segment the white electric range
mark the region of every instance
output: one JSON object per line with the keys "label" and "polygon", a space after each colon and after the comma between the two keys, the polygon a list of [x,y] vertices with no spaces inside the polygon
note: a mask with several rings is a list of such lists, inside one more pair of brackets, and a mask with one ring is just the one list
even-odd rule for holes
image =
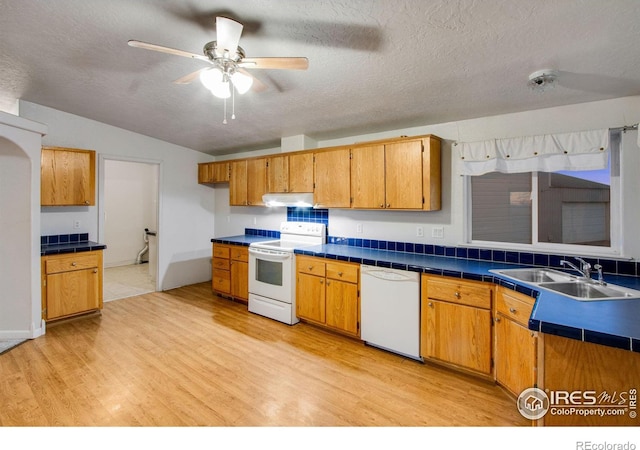
{"label": "white electric range", "polygon": [[294,249],[324,244],[326,240],[326,228],[324,224],[303,222],[283,222],[280,226],[280,239],[253,243],[249,247],[249,292],[248,307],[249,311],[291,325],[299,322],[296,313],[296,295],[295,258]]}

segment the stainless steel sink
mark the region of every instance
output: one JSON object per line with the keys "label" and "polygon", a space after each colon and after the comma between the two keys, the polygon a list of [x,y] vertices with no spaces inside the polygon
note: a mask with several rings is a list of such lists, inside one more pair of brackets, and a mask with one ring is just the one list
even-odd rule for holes
{"label": "stainless steel sink", "polygon": [[640,299],[640,291],[635,290],[616,285],[606,284],[600,284],[596,281],[587,278],[548,268],[526,268],[522,269],[511,269],[491,270],[489,271],[518,281],[522,281],[581,301],[610,300],[618,300],[636,298]]}
{"label": "stainless steel sink", "polygon": [[570,274],[552,269],[542,268],[525,268],[521,269],[513,269],[491,270],[491,272],[506,276],[506,277],[521,281],[532,283],[555,282],[575,280],[579,277]]}
{"label": "stainless steel sink", "polygon": [[631,298],[640,296],[638,292],[621,287],[608,285],[604,286],[593,283],[587,280],[577,280],[572,282],[540,283],[539,287],[547,289],[581,300],[609,300]]}

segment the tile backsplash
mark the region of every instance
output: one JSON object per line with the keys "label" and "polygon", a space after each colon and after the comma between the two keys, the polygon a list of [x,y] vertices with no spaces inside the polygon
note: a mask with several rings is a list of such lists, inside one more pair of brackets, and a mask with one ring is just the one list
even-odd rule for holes
{"label": "tile backsplash", "polygon": [[55,235],[41,236],[41,245],[49,245],[62,244],[83,242],[87,242],[89,239],[89,233],[79,233],[77,234],[69,234]]}

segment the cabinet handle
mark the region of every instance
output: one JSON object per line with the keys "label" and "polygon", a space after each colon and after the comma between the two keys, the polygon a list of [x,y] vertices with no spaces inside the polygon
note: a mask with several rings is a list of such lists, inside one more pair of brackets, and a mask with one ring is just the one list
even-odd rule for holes
{"label": "cabinet handle", "polygon": [[455,297],[459,299],[461,296],[460,292],[457,292],[457,290],[454,294]]}
{"label": "cabinet handle", "polygon": [[338,274],[337,272],[338,276],[342,277],[343,276],[343,272],[338,272]]}
{"label": "cabinet handle", "polygon": [[309,271],[313,270],[313,266],[308,266],[308,270],[311,270]]}
{"label": "cabinet handle", "polygon": [[322,279],[318,280],[320,281],[320,284],[324,284],[324,280]]}
{"label": "cabinet handle", "polygon": [[72,262],[71,265],[72,266],[77,266],[77,263],[76,262]]}
{"label": "cabinet handle", "polygon": [[384,204],[381,203],[380,206],[380,208],[384,208]]}
{"label": "cabinet handle", "polygon": [[89,200],[85,200],[85,202],[84,203],[88,205],[90,203]]}
{"label": "cabinet handle", "polygon": [[93,273],[97,273],[98,271],[99,270],[95,269],[94,268]]}
{"label": "cabinet handle", "polygon": [[495,321],[496,323],[500,322],[501,318],[500,320],[500,317],[495,317]]}
{"label": "cabinet handle", "polygon": [[428,302],[428,306],[431,307],[433,307],[433,303],[432,302]]}
{"label": "cabinet handle", "polygon": [[514,314],[518,311],[514,308],[509,308],[509,312],[513,314]]}
{"label": "cabinet handle", "polygon": [[326,285],[329,286],[330,285],[330,281],[328,280],[327,279]]}
{"label": "cabinet handle", "polygon": [[392,205],[388,204],[387,203],[386,208],[390,208],[390,206]]}

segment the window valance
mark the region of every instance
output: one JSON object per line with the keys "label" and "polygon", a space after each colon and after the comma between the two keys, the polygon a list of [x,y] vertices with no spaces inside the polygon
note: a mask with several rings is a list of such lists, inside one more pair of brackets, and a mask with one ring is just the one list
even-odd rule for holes
{"label": "window valance", "polygon": [[490,172],[517,173],[538,171],[551,172],[563,170],[573,171],[582,170],[599,170],[607,167],[609,148],[609,129],[602,129],[567,133],[542,135],[454,144],[454,157],[458,159],[459,174],[464,175],[482,175]]}

